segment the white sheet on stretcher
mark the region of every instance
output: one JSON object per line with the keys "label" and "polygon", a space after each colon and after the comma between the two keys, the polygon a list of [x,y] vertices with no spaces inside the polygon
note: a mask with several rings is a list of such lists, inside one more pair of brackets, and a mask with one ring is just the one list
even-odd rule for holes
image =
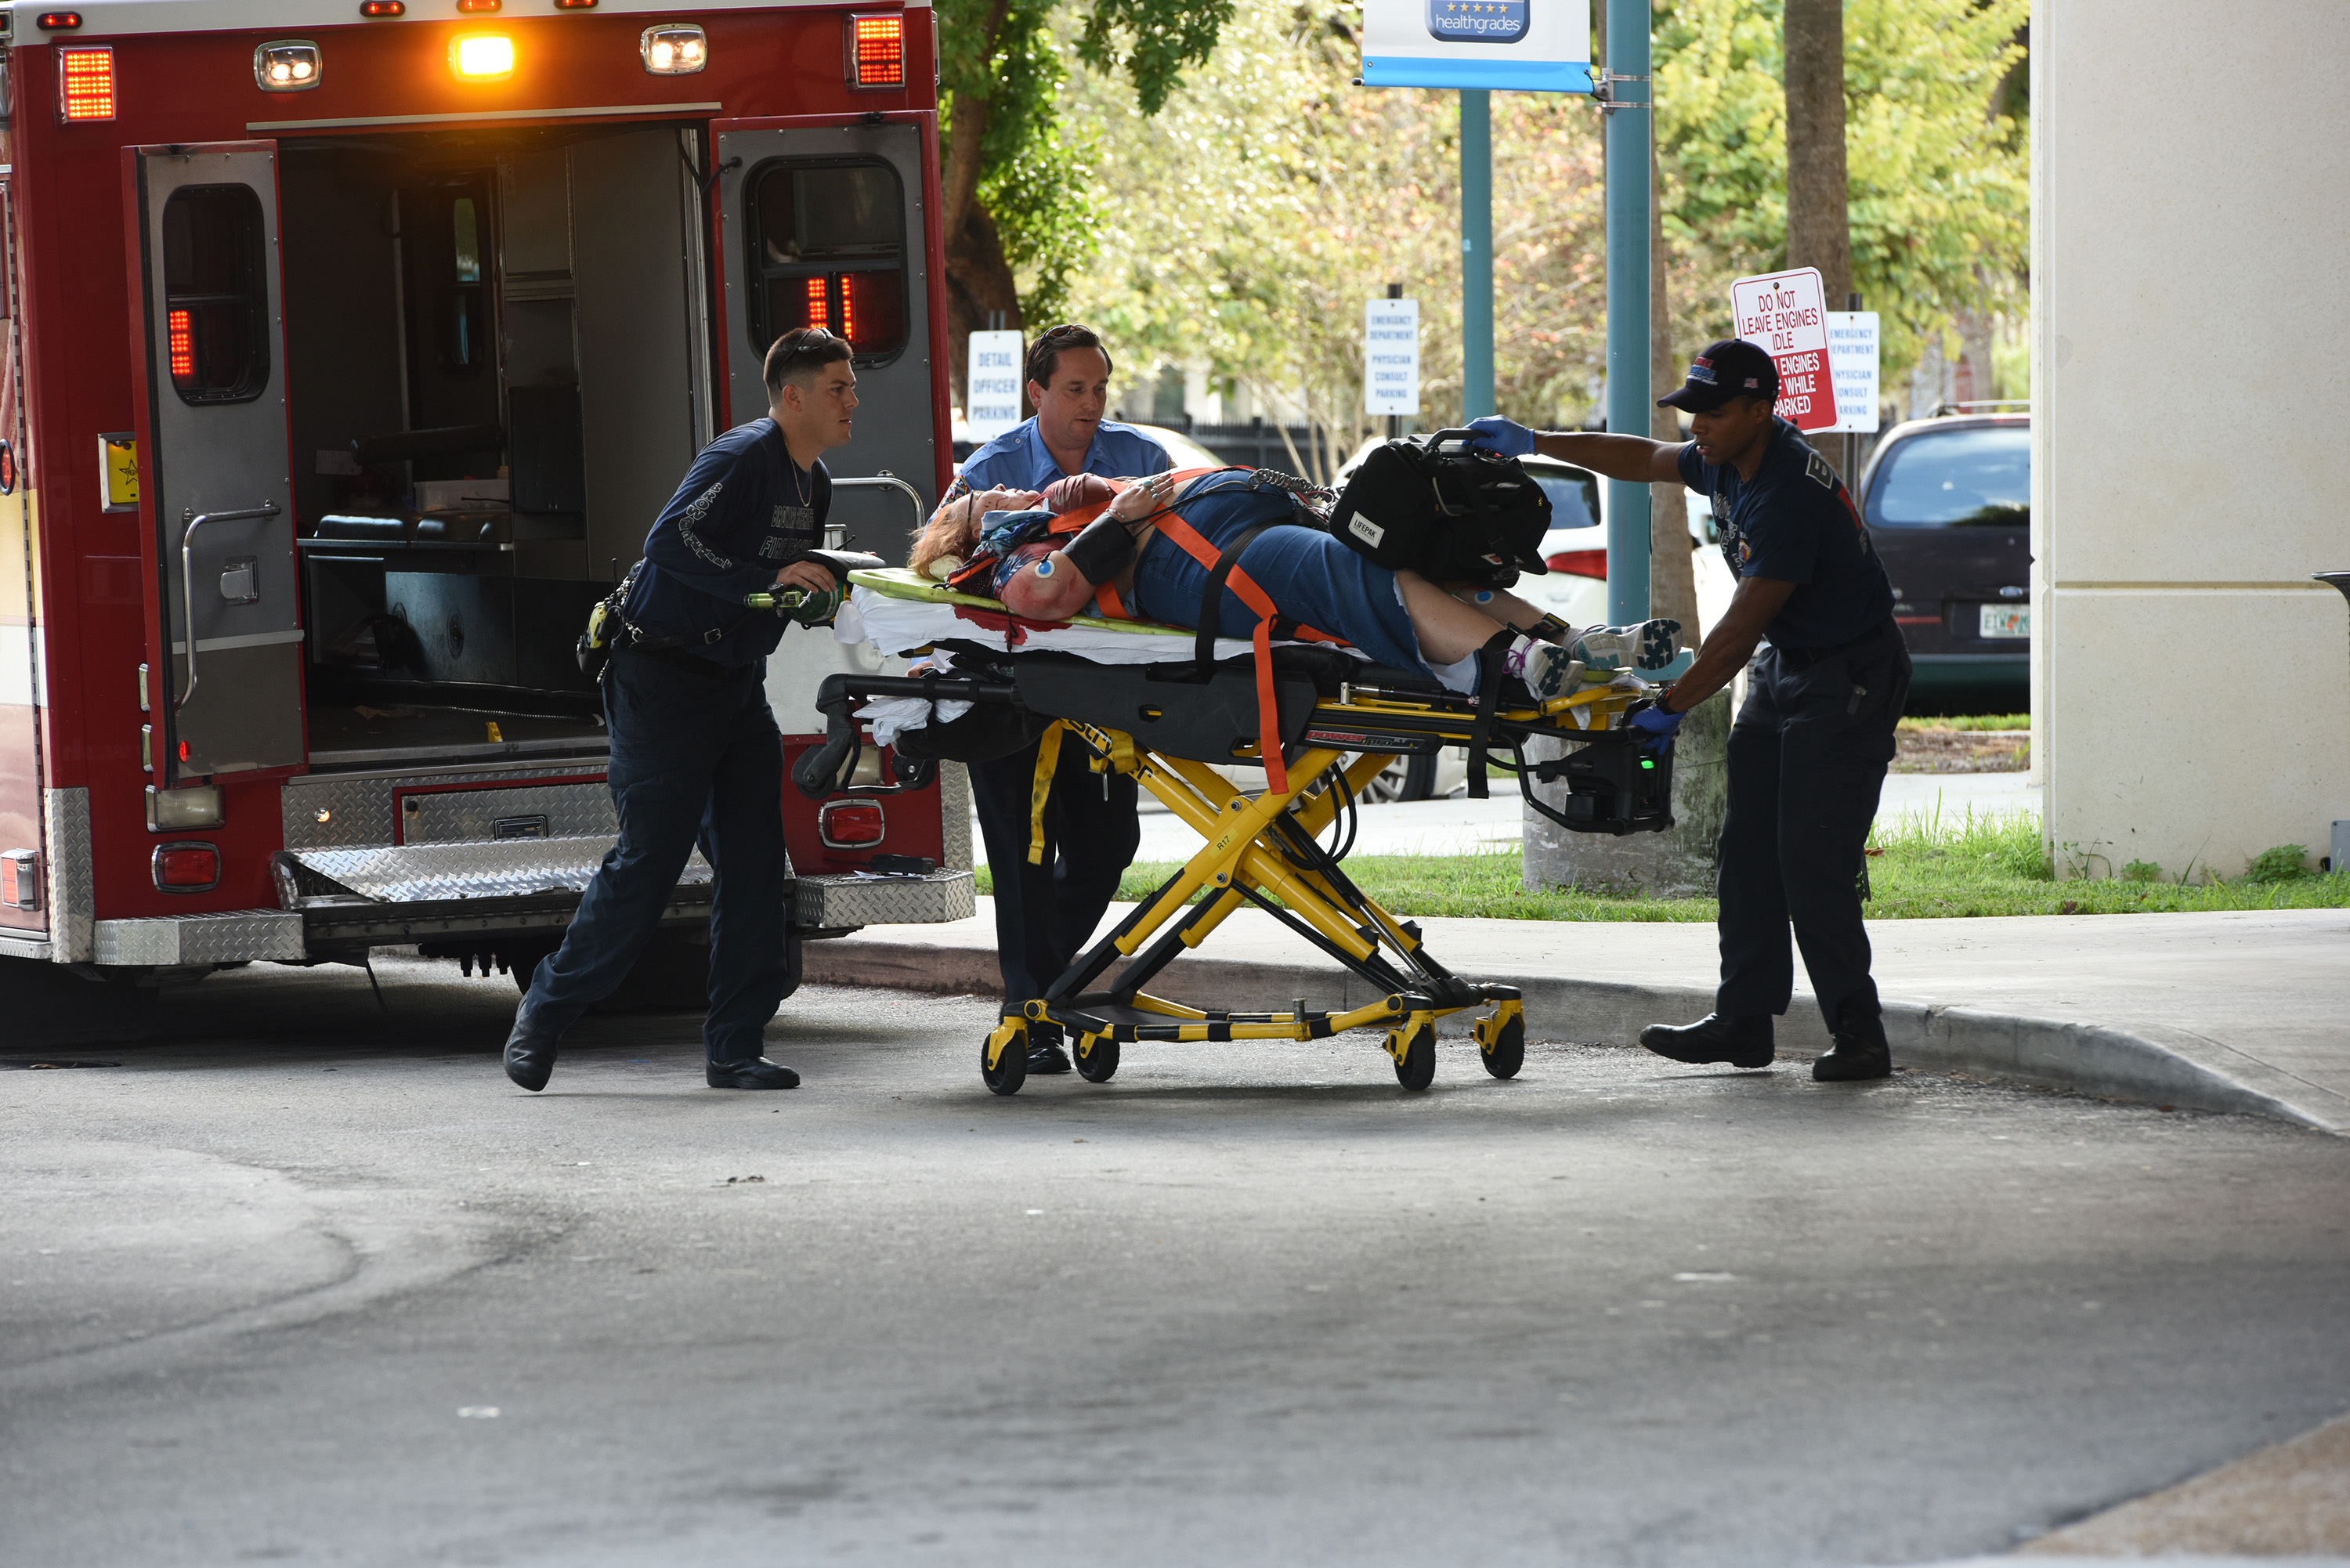
{"label": "white sheet on stretcher", "polygon": [[[843,642],[868,642],[884,655],[902,654],[945,640],[967,642],[1006,653],[1060,651],[1098,663],[1125,665],[1192,659],[1195,639],[1192,631],[1140,622],[1110,622],[1087,617],[1066,622],[1038,622],[1014,617],[990,601],[972,601],[921,583],[910,572],[853,573],[850,602],[835,620],[835,636]],[[1218,638],[1214,649],[1219,659],[1248,656],[1253,649],[1248,639]],[[904,596],[926,591],[941,596],[933,600]]]}

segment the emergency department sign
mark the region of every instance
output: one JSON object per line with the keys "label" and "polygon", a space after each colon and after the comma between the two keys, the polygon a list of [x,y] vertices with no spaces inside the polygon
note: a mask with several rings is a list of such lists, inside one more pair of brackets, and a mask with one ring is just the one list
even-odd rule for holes
{"label": "emergency department sign", "polygon": [[970,335],[966,385],[966,422],[969,440],[984,443],[1021,423],[1023,338],[1019,331],[973,331]]}
{"label": "emergency department sign", "polygon": [[1877,312],[1827,312],[1830,362],[1839,420],[1831,429],[1838,432],[1870,433],[1879,429],[1879,319]]}
{"label": "emergency department sign", "polygon": [[1588,0],[1366,0],[1360,82],[1368,87],[1416,87],[1588,93],[1592,90]]}
{"label": "emergency department sign", "polygon": [[1734,280],[1731,289],[1735,333],[1772,354],[1782,382],[1776,412],[1807,432],[1829,429],[1838,424],[1835,391],[1831,375],[1828,320],[1819,271],[1809,267]]}
{"label": "emergency department sign", "polygon": [[1366,301],[1365,357],[1366,413],[1372,416],[1416,416],[1419,411],[1419,317],[1417,300],[1378,298]]}

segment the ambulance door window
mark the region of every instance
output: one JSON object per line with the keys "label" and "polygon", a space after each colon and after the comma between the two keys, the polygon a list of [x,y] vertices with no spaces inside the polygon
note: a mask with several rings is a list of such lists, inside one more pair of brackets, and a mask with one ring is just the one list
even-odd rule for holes
{"label": "ambulance door window", "polygon": [[185,188],[169,197],[162,218],[167,356],[170,379],[181,400],[191,404],[236,403],[257,398],[270,380],[265,224],[259,200],[251,186],[234,184]]}
{"label": "ambulance door window", "polygon": [[753,171],[747,182],[747,228],[755,249],[751,270],[756,281],[749,326],[754,348],[763,353],[781,334],[802,327],[825,327],[848,340],[860,366],[887,362],[904,349],[908,337],[905,201],[899,173],[886,161],[776,160]]}
{"label": "ambulance door window", "polygon": [[488,237],[486,204],[480,193],[469,191],[446,197],[442,234],[445,247],[440,261],[440,359],[445,370],[473,376],[491,357],[484,258]]}

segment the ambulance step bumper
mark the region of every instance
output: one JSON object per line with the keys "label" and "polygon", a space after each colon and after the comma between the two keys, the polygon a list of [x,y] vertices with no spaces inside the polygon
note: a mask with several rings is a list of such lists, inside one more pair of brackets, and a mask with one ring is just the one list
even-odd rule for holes
{"label": "ambulance step bumper", "polygon": [[290,911],[256,909],[172,917],[96,920],[92,927],[92,961],[99,965],[175,967],[259,961],[298,961],[307,957],[303,916]]}
{"label": "ambulance step bumper", "polygon": [[793,923],[808,933],[839,933],[870,925],[930,924],[970,919],[976,913],[974,880],[970,871],[946,870],[921,876],[858,877],[854,875],[798,877],[795,885]]}

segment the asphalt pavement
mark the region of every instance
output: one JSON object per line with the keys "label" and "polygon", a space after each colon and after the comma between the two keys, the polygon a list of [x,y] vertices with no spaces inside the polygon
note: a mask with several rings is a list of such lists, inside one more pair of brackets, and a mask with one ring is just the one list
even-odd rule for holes
{"label": "asphalt pavement", "polygon": [[2177,1114],[1915,1072],[1870,1086],[1675,1067],[1627,1050],[1541,1042],[1515,1082],[1490,1080],[1455,1034],[1429,1094],[1401,1092],[1375,1039],[1136,1048],[1108,1085],[1055,1077],[998,1100],[975,1072],[992,1000],[812,988],[788,1002],[769,1047],[808,1080],[784,1096],[703,1089],[692,1019],[599,1017],[580,1027],[546,1096],[512,1089],[496,1068],[512,986],[411,961],[381,964],[388,1014],[355,971],[243,971],[170,1000],[167,1040],[79,1053],[108,1066],[0,1072],[0,1560],[53,1568],[248,1563],[719,1565],[832,1560],[926,1563],[1921,1563],[1993,1554],[2308,1431],[2350,1409],[2350,1141],[2255,1117]]}

